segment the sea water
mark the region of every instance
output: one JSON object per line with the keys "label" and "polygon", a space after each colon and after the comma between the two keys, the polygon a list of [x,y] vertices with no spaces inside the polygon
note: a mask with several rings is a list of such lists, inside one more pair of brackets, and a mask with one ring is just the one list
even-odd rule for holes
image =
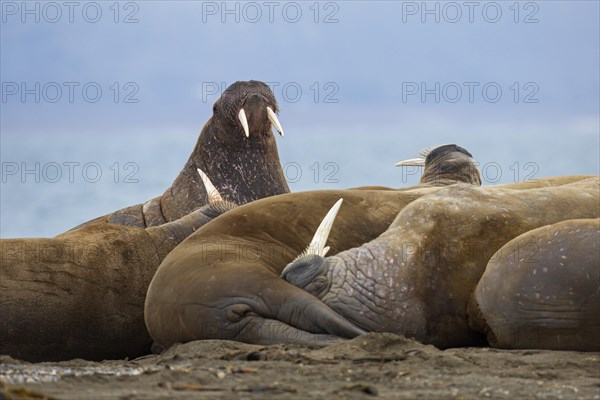
{"label": "sea water", "polygon": [[[163,193],[173,181],[187,160],[196,142],[199,130],[175,130],[158,133],[118,133],[92,135],[33,133],[25,135],[2,133],[1,140],[2,177],[0,196],[0,234],[1,238],[22,237],[51,237],[91,219],[130,205],[138,204]],[[280,159],[292,191],[339,189],[368,185],[401,187],[416,184],[422,170],[394,168],[393,164],[400,160],[415,157],[423,147],[447,143],[456,143],[468,149],[478,161],[485,185],[505,183],[546,176],[573,174],[598,174],[598,134],[592,130],[563,134],[560,130],[527,128],[527,132],[508,132],[490,127],[482,134],[478,127],[455,134],[441,129],[425,135],[416,135],[392,125],[382,124],[374,128],[362,127],[339,129],[310,127],[289,130],[283,138],[277,137]]]}

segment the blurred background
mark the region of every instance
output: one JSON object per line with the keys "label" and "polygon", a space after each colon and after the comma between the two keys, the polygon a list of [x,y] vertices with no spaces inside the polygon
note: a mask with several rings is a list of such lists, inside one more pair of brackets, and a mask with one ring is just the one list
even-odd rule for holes
{"label": "blurred background", "polygon": [[159,196],[174,180],[187,159],[223,88],[238,80],[258,79],[270,84],[279,102],[286,137],[277,138],[281,160],[292,191],[347,188],[363,185],[406,186],[418,182],[420,170],[393,168],[395,162],[416,156],[422,148],[454,142],[468,149],[478,161],[485,184],[505,183],[552,175],[599,173],[600,128],[599,123],[599,3],[590,1],[408,2],[399,1],[265,2],[140,1],[52,2],[2,0],[1,4],[0,45],[1,100],[0,135],[2,174],[0,198],[0,237],[53,236],[94,217]]}

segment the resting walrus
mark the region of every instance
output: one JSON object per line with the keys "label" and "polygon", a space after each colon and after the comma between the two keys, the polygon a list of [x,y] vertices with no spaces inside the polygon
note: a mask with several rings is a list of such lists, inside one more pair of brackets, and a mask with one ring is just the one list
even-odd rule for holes
{"label": "resting walrus", "polygon": [[[211,203],[177,220],[157,227],[143,228],[109,224],[89,225],[63,234],[56,238],[0,239],[0,319],[0,353],[29,361],[52,361],[80,358],[93,360],[142,356],[150,351],[151,340],[145,328],[143,317],[143,308],[146,291],[157,267],[167,254],[196,229],[235,206],[212,196]],[[210,182],[206,181],[208,193],[212,191]]]}
{"label": "resting walrus", "polygon": [[[457,179],[480,183],[480,177],[471,155],[465,150],[453,144],[437,148],[426,158],[406,161],[406,165],[424,165],[426,183],[412,190],[362,190],[306,192],[273,197],[241,207],[222,216],[182,243],[163,261],[148,290],[145,309],[146,326],[158,346],[167,347],[174,343],[200,339],[232,339],[254,343],[271,343],[286,342],[313,343],[331,340],[337,337],[351,337],[363,332],[307,293],[292,286],[278,277],[281,270],[301,248],[310,226],[320,218],[331,202],[343,194],[348,204],[342,214],[343,222],[350,228],[341,235],[332,237],[331,246],[334,252],[353,247],[373,238],[383,231],[402,207],[435,188],[427,189],[433,169],[440,170],[440,162],[463,166],[454,172]],[[448,174],[445,184],[455,183]]]}
{"label": "resting walrus", "polygon": [[503,246],[490,260],[469,304],[470,323],[476,329],[486,335],[490,344],[495,347],[508,348],[532,348],[557,350],[600,351],[600,219],[573,219],[535,229],[518,236]]}
{"label": "resting walrus", "polygon": [[[325,304],[359,327],[369,331],[387,331],[405,335],[443,348],[479,344],[481,335],[469,328],[467,318],[467,303],[494,252],[516,236],[538,227],[573,218],[596,218],[600,215],[599,202],[598,178],[591,178],[562,186],[527,190],[517,190],[500,187],[479,188],[472,185],[459,184],[445,188],[414,201],[404,208],[385,232],[374,240],[363,245],[326,258],[321,254],[307,254],[296,259],[283,270],[282,277],[319,298]],[[344,224],[334,229],[344,232],[352,228]]]}
{"label": "resting walrus", "polygon": [[[330,340],[335,336],[349,337],[362,332],[314,297],[282,280],[279,276],[284,266],[303,250],[323,216],[335,201],[343,197],[344,203],[329,242],[331,254],[360,245],[375,238],[387,229],[401,208],[424,195],[442,189],[434,187],[418,187],[399,190],[357,190],[319,191],[287,194],[257,201],[231,211],[201,228],[173,251],[161,264],[148,290],[145,311],[146,324],[153,339],[164,348],[174,343],[202,339],[226,339],[257,343],[275,343],[282,342],[313,343]],[[551,186],[556,177],[514,185],[514,187]],[[561,183],[582,179],[582,177],[556,179]]]}
{"label": "resting walrus", "polygon": [[283,136],[283,130],[276,116],[278,106],[275,97],[267,85],[259,81],[238,81],[228,87],[213,106],[213,115],[204,126],[192,153],[183,169],[173,183],[162,195],[144,203],[125,208],[95,219],[77,227],[89,224],[104,222],[123,225],[144,227],[155,226],[181,218],[206,203],[206,193],[199,181],[196,169],[201,169],[206,173],[224,199],[237,204],[242,204],[266,197],[290,192],[281,166],[274,136],[271,131],[272,124]]}

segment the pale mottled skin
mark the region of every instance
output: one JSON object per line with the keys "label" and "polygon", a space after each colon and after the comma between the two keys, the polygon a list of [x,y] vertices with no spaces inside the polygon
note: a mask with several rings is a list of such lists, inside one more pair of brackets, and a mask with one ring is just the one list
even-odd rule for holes
{"label": "pale mottled skin", "polygon": [[495,187],[483,188],[462,184],[447,187],[414,201],[402,209],[387,231],[371,242],[326,258],[314,256],[300,260],[287,268],[284,278],[314,295],[334,310],[358,326],[369,331],[388,331],[414,337],[421,341],[443,347],[474,345],[482,341],[481,335],[469,328],[467,321],[467,303],[489,260],[500,247],[518,235],[541,226],[572,218],[596,218],[600,212],[598,205],[600,200],[597,177],[562,186],[523,190],[517,190]]}
{"label": "pale mottled skin", "polygon": [[600,351],[600,219],[573,219],[542,227],[525,233],[515,238],[502,247],[490,260],[469,304],[470,323],[477,330],[486,334],[488,340],[494,347],[507,348],[529,348],[559,350]]}

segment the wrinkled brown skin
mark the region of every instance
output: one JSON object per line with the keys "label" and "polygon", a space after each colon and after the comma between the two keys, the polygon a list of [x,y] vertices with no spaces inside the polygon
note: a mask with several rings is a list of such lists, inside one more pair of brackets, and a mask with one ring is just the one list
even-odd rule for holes
{"label": "wrinkled brown skin", "polygon": [[[405,335],[442,348],[475,345],[481,342],[481,335],[469,328],[467,321],[467,304],[491,256],[501,247],[516,236],[541,226],[573,218],[597,218],[599,211],[598,177],[561,186],[526,190],[514,190],[519,184],[510,185],[513,189],[494,187],[481,188],[470,185],[460,184],[447,187],[412,202],[400,212],[387,231],[371,242],[326,258],[316,257],[295,262],[286,272],[285,278],[316,296],[335,311],[367,331],[387,331]],[[337,227],[338,219],[331,232],[352,230],[351,226]]]}
{"label": "wrinkled brown skin", "polygon": [[490,260],[469,304],[470,325],[486,335],[490,344],[495,347],[511,349],[531,348],[536,349],[585,351],[600,351],[600,219],[573,219],[531,230],[515,238],[503,246]]}
{"label": "wrinkled brown skin", "polygon": [[143,228],[106,224],[88,226],[63,234],[56,238],[1,239],[0,254],[1,265],[0,272],[0,353],[32,362],[65,360],[75,358],[95,360],[139,357],[150,352],[151,339],[144,326],[143,309],[146,290],[160,262],[178,244],[195,230],[221,213],[218,203],[214,206],[206,206],[176,221],[156,227]]}
{"label": "wrinkled brown skin", "polygon": [[437,189],[423,189],[412,191],[320,191],[293,193],[264,199],[240,207],[221,216],[197,231],[168,255],[160,266],[148,290],[145,311],[146,324],[153,339],[161,346],[168,347],[175,343],[203,339],[227,339],[260,344],[287,342],[318,344],[332,339],[332,335],[350,337],[361,333],[341,321],[335,321],[335,314],[312,296],[280,279],[279,275],[283,267],[304,250],[321,220],[331,206],[342,196],[346,203],[338,218],[338,233],[331,236],[329,243],[332,253],[355,246],[377,236],[386,228],[400,209],[423,194]]}
{"label": "wrinkled brown skin", "polygon": [[[300,314],[290,312],[295,302],[310,303],[311,307],[328,310],[327,306],[314,303],[314,299],[278,277],[283,268],[306,248],[322,218],[339,198],[344,198],[344,203],[337,217],[328,242],[331,254],[355,247],[374,239],[386,230],[403,207],[425,194],[432,193],[441,189],[420,187],[397,190],[359,190],[319,191],[287,194],[257,201],[229,212],[198,230],[167,256],[159,268],[148,290],[145,312],[146,325],[153,339],[164,348],[174,343],[203,339],[228,339],[260,344],[275,343],[308,343],[327,342],[333,336],[350,336],[356,333],[340,330],[336,331],[333,323],[307,311]],[[512,184],[511,187],[552,186],[556,177],[526,183]],[[561,183],[585,177],[558,178]]]}
{"label": "wrinkled brown skin", "polygon": [[[239,81],[228,87],[213,106],[213,115],[203,127],[195,147],[183,169],[170,187],[160,196],[141,204],[128,207],[90,221],[79,226],[108,222],[115,224],[144,227],[155,226],[178,219],[207,203],[205,190],[196,170],[198,168],[204,171],[225,200],[240,205],[262,198],[290,192],[281,167],[276,143],[267,114],[266,107],[270,106],[276,113],[278,109],[276,99],[268,86],[259,81]],[[247,116],[251,135],[247,138],[236,115],[243,106]]]}

